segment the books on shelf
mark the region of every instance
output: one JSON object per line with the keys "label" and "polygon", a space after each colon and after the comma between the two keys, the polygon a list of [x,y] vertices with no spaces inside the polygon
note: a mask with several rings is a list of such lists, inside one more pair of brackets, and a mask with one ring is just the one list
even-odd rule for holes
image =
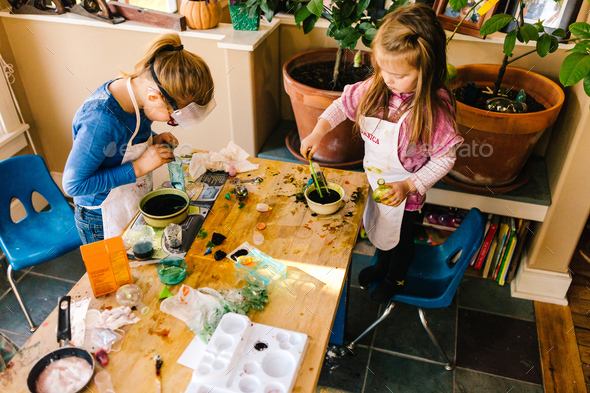
{"label": "books on shelf", "polygon": [[[511,282],[517,272],[531,221],[510,217],[488,214],[484,237],[470,264],[474,270],[484,278],[490,278],[497,281],[500,286]],[[455,209],[429,205],[425,205],[423,210],[424,216],[415,222],[420,226],[414,242],[436,245],[444,242],[460,224],[468,211],[463,209]]]}

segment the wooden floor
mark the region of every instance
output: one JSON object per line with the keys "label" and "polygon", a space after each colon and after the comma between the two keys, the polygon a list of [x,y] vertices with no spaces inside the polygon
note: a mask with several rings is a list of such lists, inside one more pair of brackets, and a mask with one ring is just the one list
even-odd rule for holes
{"label": "wooden floor", "polygon": [[[542,321],[537,322],[539,333],[543,371],[546,392],[585,392],[590,386],[590,261],[585,259],[580,250],[590,257],[590,220],[589,218],[581,237],[569,267],[573,280],[568,293],[570,314],[558,306],[553,306],[540,303],[535,304],[538,319],[540,310],[549,319],[546,326],[552,325],[554,329],[549,329],[541,335]],[[580,362],[585,382],[584,386],[574,386],[572,381],[577,380],[577,372]],[[548,355],[543,354],[550,349],[545,347],[544,343],[551,343],[555,346]],[[572,332],[577,342],[577,352],[575,342],[572,346]],[[558,372],[554,368],[559,362],[562,369]],[[564,335],[560,330],[567,330]],[[555,325],[561,328],[555,329]]]}

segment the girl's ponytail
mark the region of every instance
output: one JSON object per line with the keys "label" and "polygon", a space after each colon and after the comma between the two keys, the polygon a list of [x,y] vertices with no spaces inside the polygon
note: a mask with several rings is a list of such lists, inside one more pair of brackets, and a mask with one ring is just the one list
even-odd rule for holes
{"label": "girl's ponytail", "polygon": [[120,72],[125,77],[135,78],[146,75],[150,77],[150,67],[152,63],[156,74],[162,86],[181,108],[192,102],[204,106],[214,97],[214,85],[209,68],[202,58],[184,49],[179,35],[175,33],[165,33],[156,38],[150,45],[144,57],[135,65],[133,73]]}

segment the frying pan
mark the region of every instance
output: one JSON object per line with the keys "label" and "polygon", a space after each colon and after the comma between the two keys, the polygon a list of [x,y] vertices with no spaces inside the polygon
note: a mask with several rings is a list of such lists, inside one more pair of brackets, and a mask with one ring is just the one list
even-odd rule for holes
{"label": "frying pan", "polygon": [[[28,376],[27,383],[29,389],[31,393],[38,393],[36,386],[38,378],[44,369],[53,361],[69,357],[75,357],[82,358],[90,364],[94,374],[95,365],[94,358],[87,351],[70,345],[71,334],[70,317],[70,308],[71,296],[64,296],[58,299],[58,313],[57,340],[60,345],[60,348],[50,352],[36,362],[30,371]],[[81,392],[85,390],[85,386],[92,377],[92,373],[84,385],[77,393]]]}

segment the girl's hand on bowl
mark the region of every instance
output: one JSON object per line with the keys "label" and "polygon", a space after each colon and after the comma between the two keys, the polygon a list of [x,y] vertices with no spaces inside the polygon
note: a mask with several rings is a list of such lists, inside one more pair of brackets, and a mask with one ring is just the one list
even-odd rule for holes
{"label": "girl's hand on bowl", "polygon": [[174,161],[174,157],[173,150],[164,145],[152,145],[146,150],[142,156],[132,163],[136,178],[143,176],[157,168],[167,163]]}

